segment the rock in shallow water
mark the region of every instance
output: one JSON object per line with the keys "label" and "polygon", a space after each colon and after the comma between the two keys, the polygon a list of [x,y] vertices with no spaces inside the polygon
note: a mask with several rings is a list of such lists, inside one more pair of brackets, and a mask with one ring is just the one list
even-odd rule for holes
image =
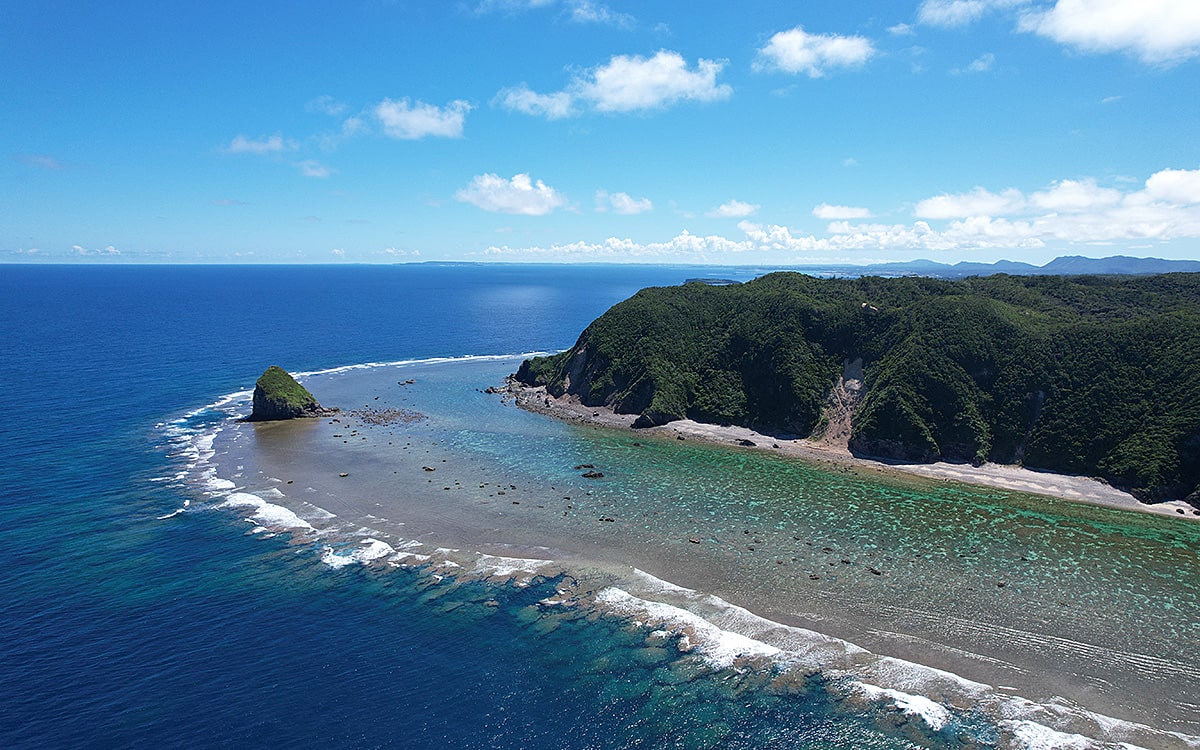
{"label": "rock in shallow water", "polygon": [[246,421],[269,421],[291,419],[303,417],[318,417],[336,413],[338,409],[322,407],[308,390],[298,383],[289,373],[277,366],[269,366],[257,381],[253,396],[253,411]]}

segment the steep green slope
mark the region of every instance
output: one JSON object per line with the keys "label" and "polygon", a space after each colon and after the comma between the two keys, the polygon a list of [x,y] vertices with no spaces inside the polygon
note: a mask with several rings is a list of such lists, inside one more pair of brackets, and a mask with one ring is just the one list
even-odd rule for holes
{"label": "steep green slope", "polygon": [[743,285],[718,287],[696,284],[643,290],[593,321],[570,351],[524,362],[517,376],[521,382],[546,386],[554,394],[572,393],[587,405],[609,405],[618,412],[638,414],[637,426],[652,426],[683,417],[807,436],[819,422],[826,397],[847,361],[863,358],[865,394],[855,416],[850,448],[857,453],[922,461],[949,459],[985,460],[1102,476],[1146,498],[1187,496],[1200,488],[1200,273],[1143,277],[991,277],[949,281],[922,278],[823,280],[792,273],[775,273]]}

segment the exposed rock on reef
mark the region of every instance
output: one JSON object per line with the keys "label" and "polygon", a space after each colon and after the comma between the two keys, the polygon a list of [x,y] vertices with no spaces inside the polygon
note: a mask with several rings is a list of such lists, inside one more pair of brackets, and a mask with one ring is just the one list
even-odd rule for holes
{"label": "exposed rock on reef", "polygon": [[306,417],[318,417],[336,413],[338,409],[322,407],[308,390],[298,383],[289,373],[277,366],[270,366],[257,381],[253,396],[253,411],[246,421],[267,421],[282,420]]}

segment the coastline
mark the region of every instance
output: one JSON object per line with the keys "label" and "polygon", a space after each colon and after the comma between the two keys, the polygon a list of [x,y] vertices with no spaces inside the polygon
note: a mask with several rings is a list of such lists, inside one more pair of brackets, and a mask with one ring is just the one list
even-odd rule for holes
{"label": "coastline", "polygon": [[[1200,521],[1200,510],[1179,499],[1152,504],[1143,503],[1132,495],[1096,478],[1060,474],[1012,465],[938,462],[927,464],[854,456],[846,447],[804,438],[781,438],[738,426],[722,426],[685,419],[650,428],[638,428],[635,433],[665,438],[701,441],[705,443],[765,451],[815,464],[830,464],[845,469],[864,471],[892,477],[918,477],[933,481],[956,482],[1037,495],[1117,509]],[[520,408],[559,419],[599,427],[634,430],[632,426],[638,415],[615,413],[610,407],[586,407],[574,396],[553,397],[543,386],[527,386],[510,379],[504,389],[495,389],[512,397]]]}
{"label": "coastline", "polygon": [[[625,429],[634,418],[552,401],[538,390],[520,394],[527,408],[517,410],[495,362],[429,370],[417,363],[400,373],[386,366],[322,375],[322,392],[336,403],[421,410],[427,421],[379,424],[356,417],[261,424],[225,423],[200,468],[221,508],[232,509],[266,532],[297,529],[302,545],[317,541],[323,564],[426,567],[433,581],[456,578],[568,576],[541,611],[607,611],[675,633],[703,653],[751,638],[744,659],[760,648],[781,649],[783,662],[824,652],[828,638],[841,643],[819,669],[963,710],[977,707],[993,720],[1009,723],[1011,710],[1055,731],[1117,737],[1088,716],[1120,724],[1119,737],[1152,737],[1136,745],[1183,748],[1161,732],[1197,733],[1187,696],[1160,705],[1156,698],[1166,686],[1196,675],[1189,649],[1174,661],[1176,624],[1158,628],[1154,616],[1118,632],[1093,617],[1116,598],[1174,596],[1147,566],[1127,566],[1098,585],[1091,574],[1074,581],[1058,578],[1064,570],[1107,571],[1105,555],[1090,554],[1092,539],[1069,524],[1051,548],[1043,539],[1069,507],[1044,516],[1037,497],[959,502],[977,494],[874,462],[853,463],[826,448],[796,441],[796,461],[763,461],[752,454],[783,451],[788,442],[758,435],[758,446],[737,446],[756,433],[683,423],[650,430]],[[1141,539],[1115,531],[1105,542],[1117,560],[1140,560]],[[888,534],[887,522],[918,530],[932,503],[943,503],[946,515],[931,533]],[[683,459],[700,459],[680,480],[691,489],[672,489]],[[597,480],[578,473],[591,461],[606,474]],[[954,685],[926,684],[928,675],[955,675]],[[762,503],[741,493],[763,481]],[[1155,559],[1182,571],[1179,554]],[[463,380],[498,384],[464,391]],[[1076,706],[1059,716],[1057,695]],[[1123,689],[1097,691],[1092,680]],[[986,686],[981,697],[961,686]]]}

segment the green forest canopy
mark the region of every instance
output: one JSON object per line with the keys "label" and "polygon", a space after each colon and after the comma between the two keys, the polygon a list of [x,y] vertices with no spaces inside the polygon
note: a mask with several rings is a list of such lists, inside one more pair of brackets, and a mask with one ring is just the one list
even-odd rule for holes
{"label": "green forest canopy", "polygon": [[854,420],[850,447],[854,453],[922,461],[953,459],[1015,463],[1062,472],[1102,476],[1148,500],[1200,494],[1200,273],[1147,276],[991,276],[952,281],[923,278],[820,279],[783,271],[740,285],[717,287],[699,283],[642,290],[593,321],[570,351],[524,362],[517,379],[639,416],[638,425],[648,426],[686,418],[807,436],[818,423],[828,394],[848,360],[863,358],[865,393]]}

